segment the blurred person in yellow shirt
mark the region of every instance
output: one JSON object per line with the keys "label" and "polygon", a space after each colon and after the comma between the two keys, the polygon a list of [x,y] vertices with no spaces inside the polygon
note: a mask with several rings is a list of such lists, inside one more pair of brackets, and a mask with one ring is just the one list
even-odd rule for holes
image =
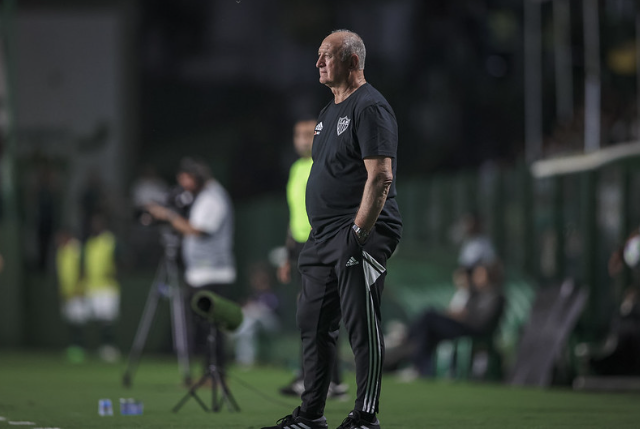
{"label": "blurred person in yellow shirt", "polygon": [[84,244],[83,271],[83,280],[91,319],[99,323],[101,344],[98,351],[100,357],[105,361],[112,362],[119,360],[120,353],[115,344],[115,324],[119,316],[120,296],[120,286],[116,276],[117,274],[116,257],[117,245],[115,235],[107,229],[106,220],[102,214],[96,214],[91,218],[90,235]]}
{"label": "blurred person in yellow shirt", "polygon": [[[285,244],[287,251],[287,257],[277,271],[279,281],[284,284],[292,283],[297,286],[301,286],[301,278],[297,267],[299,255],[311,232],[311,228],[306,209],[306,188],[313,161],[311,156],[316,124],[316,118],[298,120],[294,126],[293,144],[295,151],[299,157],[291,166],[286,190],[289,210],[289,226]],[[333,369],[332,380],[329,389],[328,397],[345,398],[348,386],[342,383],[338,360],[337,359]],[[279,389],[281,394],[294,396],[300,396],[304,389],[301,369],[289,384]]]}
{"label": "blurred person in yellow shirt", "polygon": [[121,355],[115,344],[114,327],[119,316],[120,294],[120,286],[116,278],[116,240],[114,234],[107,229],[104,217],[96,213],[91,220],[91,232],[84,245],[67,230],[61,230],[57,237],[56,263],[59,291],[62,307],[62,314],[70,329],[70,345],[67,349],[67,355],[70,361],[76,363],[82,362],[85,357],[83,330],[88,321],[94,321],[98,324],[100,332],[100,345],[98,351],[100,358],[108,362],[116,362]]}
{"label": "blurred person in yellow shirt", "polygon": [[68,229],[63,229],[58,232],[56,239],[57,246],[56,255],[56,266],[59,294],[61,302],[61,311],[64,319],[69,326],[70,344],[66,351],[69,362],[78,363],[84,361],[85,355],[83,329],[89,318],[88,310],[85,301],[85,290],[80,280],[81,272],[81,261],[82,245],[80,241],[72,235]]}

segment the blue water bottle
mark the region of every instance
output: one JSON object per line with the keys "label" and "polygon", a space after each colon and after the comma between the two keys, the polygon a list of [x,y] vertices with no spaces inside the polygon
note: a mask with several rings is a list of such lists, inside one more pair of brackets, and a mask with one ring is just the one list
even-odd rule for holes
{"label": "blue water bottle", "polygon": [[100,399],[99,402],[99,407],[98,412],[100,416],[112,416],[113,414],[113,410],[112,401],[109,399]]}

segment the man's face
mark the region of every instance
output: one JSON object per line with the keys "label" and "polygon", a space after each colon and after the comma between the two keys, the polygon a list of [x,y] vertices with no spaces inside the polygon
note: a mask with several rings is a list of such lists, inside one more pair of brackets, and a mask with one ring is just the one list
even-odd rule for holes
{"label": "man's face", "polygon": [[319,70],[320,77],[319,82],[330,87],[336,86],[346,81],[349,74],[349,61],[341,62],[340,51],[342,46],[343,36],[341,33],[334,33],[324,39],[318,51],[318,58],[316,66]]}
{"label": "man's face", "polygon": [[294,130],[294,147],[298,155],[302,157],[307,157],[311,156],[311,153],[316,123],[315,121],[301,121],[296,123]]}
{"label": "man's face", "polygon": [[197,189],[197,183],[194,177],[190,173],[182,172],[177,174],[177,181],[180,186],[185,190],[194,193]]}

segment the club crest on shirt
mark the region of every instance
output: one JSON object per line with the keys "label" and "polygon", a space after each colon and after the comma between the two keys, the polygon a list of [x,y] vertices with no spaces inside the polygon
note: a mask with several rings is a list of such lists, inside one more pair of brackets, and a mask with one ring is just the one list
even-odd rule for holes
{"label": "club crest on shirt", "polygon": [[317,135],[319,135],[323,128],[323,123],[321,122],[315,126],[314,136]]}
{"label": "club crest on shirt", "polygon": [[337,135],[341,135],[348,127],[350,123],[351,120],[347,117],[343,117],[339,118],[337,125]]}

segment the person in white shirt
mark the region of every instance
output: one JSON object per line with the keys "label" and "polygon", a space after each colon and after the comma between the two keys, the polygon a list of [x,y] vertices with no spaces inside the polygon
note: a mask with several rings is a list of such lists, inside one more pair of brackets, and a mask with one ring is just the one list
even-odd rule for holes
{"label": "person in white shirt", "polygon": [[[187,285],[186,301],[190,346],[192,352],[205,352],[206,328],[199,324],[190,308],[191,299],[199,290],[208,290],[224,297],[228,297],[230,288],[236,280],[236,269],[233,251],[233,230],[234,224],[232,202],[225,189],[211,175],[208,165],[202,160],[186,157],[181,160],[177,175],[177,181],[184,190],[193,193],[194,199],[187,218],[168,208],[153,203],[147,207],[153,217],[170,223],[174,229],[182,235],[182,256],[185,267],[185,281]],[[218,366],[223,367],[224,361],[223,335],[218,331],[216,343],[217,347],[216,354]]]}

